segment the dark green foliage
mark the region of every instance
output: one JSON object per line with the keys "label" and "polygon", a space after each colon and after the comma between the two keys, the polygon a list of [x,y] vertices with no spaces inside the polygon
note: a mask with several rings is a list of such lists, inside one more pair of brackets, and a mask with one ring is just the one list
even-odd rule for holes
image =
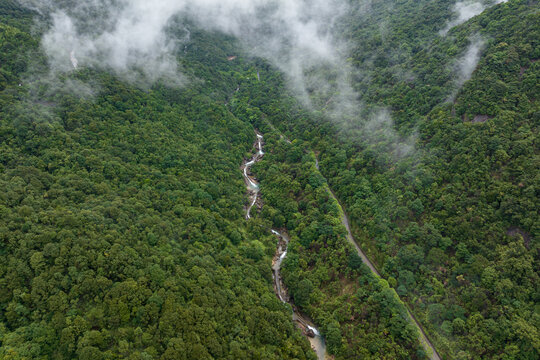
{"label": "dark green foliage", "polygon": [[[144,91],[96,69],[83,69],[52,80],[44,76],[46,61],[30,31],[34,15],[11,0],[0,1],[0,309],[0,358],[5,359],[54,358],[106,359],[313,358],[308,344],[291,322],[290,309],[279,302],[271,288],[270,261],[276,242],[266,229],[272,226],[289,230],[292,241],[282,274],[297,305],[317,323],[331,352],[341,359],[362,358],[425,358],[397,293],[410,306],[445,359],[537,359],[539,355],[539,181],[538,126],[540,122],[540,44],[538,2],[531,0],[513,0],[491,8],[441,37],[437,34],[450,15],[452,2],[439,0],[371,1],[371,11],[355,7],[338,26],[353,45],[348,62],[358,70],[352,84],[365,103],[363,113],[338,125],[326,120],[325,113],[304,111],[285,88],[282,76],[260,59],[246,60],[231,37],[193,29],[188,51],[179,59],[188,78],[198,80],[180,89],[158,84]],[[253,170],[260,179],[264,204],[261,216],[246,224],[242,207],[246,199],[239,166],[253,142],[252,124],[266,135],[268,154]],[[381,132],[356,137],[361,123],[380,107],[390,110],[398,135],[413,135],[415,150],[408,156],[395,156],[395,138]],[[338,208],[327,190],[332,187],[349,215],[354,235],[387,280],[374,278],[346,240]],[[469,81],[457,89],[454,66],[477,35],[486,41],[478,67]],[[65,84],[84,84],[96,90],[83,94],[60,90]],[[317,151],[321,172],[317,171],[312,151]],[[170,34],[181,38],[180,32],[171,23]],[[313,104],[322,106],[327,100],[314,97]],[[225,58],[233,53],[240,57],[232,63]],[[275,128],[293,141],[290,145]],[[253,80],[259,70],[262,81]]]}
{"label": "dark green foliage", "polygon": [[[270,263],[275,242],[258,226],[248,227],[244,220],[245,187],[238,167],[253,141],[252,126],[234,117],[222,103],[206,94],[218,94],[224,100],[235,74],[225,72],[219,84],[178,89],[158,85],[145,92],[97,70],[86,69],[51,80],[37,68],[25,73],[29,52],[39,53],[38,42],[21,27],[0,24],[0,119],[0,337],[0,359],[207,359],[216,358],[313,359],[308,342],[292,324],[289,311],[271,291]],[[81,82],[99,89],[91,97],[45,90],[59,85],[54,81]],[[186,69],[198,69],[200,77],[212,72],[214,59],[187,58]],[[211,49],[216,37],[195,35],[194,46]],[[236,46],[229,39],[226,46]]]}
{"label": "dark green foliage", "polygon": [[[338,204],[333,199],[325,182],[315,165],[315,159],[312,153],[306,153],[305,145],[295,141],[290,145],[275,132],[268,128],[265,132],[266,154],[262,162],[254,170],[261,182],[261,193],[265,203],[262,213],[263,217],[271,220],[276,218],[276,213],[296,221],[289,221],[286,226],[291,238],[288,254],[283,265],[282,273],[295,305],[312,318],[324,335],[328,351],[338,359],[389,357],[395,359],[424,359],[419,347],[417,331],[409,321],[404,307],[386,281],[376,278],[362,262],[355,250],[345,237],[345,229],[341,222]],[[306,154],[299,157],[290,157],[290,153]],[[268,124],[263,121],[260,126],[267,129]],[[282,226],[274,222],[273,227]],[[312,179],[318,179],[315,185]]]}
{"label": "dark green foliage", "polygon": [[[284,94],[281,78],[264,73],[268,83],[251,88],[245,95],[267,115],[268,120],[292,139],[307,141],[305,146],[318,151],[321,170],[349,214],[355,237],[381,270],[383,275],[410,306],[431,336],[439,352],[447,358],[534,359],[539,355],[538,274],[539,202],[539,162],[538,143],[540,103],[538,98],[540,21],[537,2],[524,0],[497,5],[451,31],[442,39],[437,33],[448,16],[451,3],[439,1],[403,1],[391,8],[376,9],[384,1],[373,1],[373,11],[361,21],[352,21],[361,15],[352,12],[350,22],[342,25],[358,48],[350,55],[365,76],[353,84],[366,103],[365,116],[382,105],[390,108],[399,134],[415,128],[415,151],[410,156],[394,156],[387,152],[393,145],[391,139],[372,134],[356,137],[349,127],[324,121],[324,114],[305,112]],[[456,88],[453,67],[476,35],[486,40],[480,61],[471,79],[460,89]],[[320,219],[299,234],[299,244],[309,249],[320,235]],[[381,19],[389,19],[386,40],[381,40],[379,24]],[[299,201],[299,209],[321,208],[322,204]],[[344,263],[354,270],[354,261],[347,257]],[[352,129],[364,120],[351,118]],[[403,77],[403,70],[411,71],[411,78]]]}

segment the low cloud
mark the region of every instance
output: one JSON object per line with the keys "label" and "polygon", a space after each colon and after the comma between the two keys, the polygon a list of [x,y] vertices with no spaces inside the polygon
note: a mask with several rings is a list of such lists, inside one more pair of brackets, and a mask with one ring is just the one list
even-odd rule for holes
{"label": "low cloud", "polygon": [[446,27],[439,32],[440,36],[445,36],[452,28],[466,22],[473,17],[480,14],[487,8],[494,5],[507,2],[509,0],[497,0],[493,1],[478,2],[466,1],[460,1],[455,4],[453,8],[453,11],[455,15],[455,18],[447,23]]}
{"label": "low cloud", "polygon": [[[81,66],[95,66],[113,70],[122,76],[130,80],[143,79],[151,83],[160,78],[166,78],[178,83],[182,81],[174,54],[174,44],[168,40],[164,30],[171,16],[163,16],[174,8],[139,1],[113,10],[106,10],[101,6],[110,5],[107,1],[96,3],[96,7],[92,8],[87,5],[70,11],[59,9],[52,13],[52,28],[44,36],[42,42],[49,58],[53,70],[65,72],[74,67],[76,63]],[[87,18],[92,13],[100,14],[104,17],[93,20]]]}
{"label": "low cloud", "polygon": [[127,78],[143,76],[146,81],[153,82],[161,78],[182,80],[176,61],[176,51],[182,40],[172,40],[167,34],[167,28],[177,16],[188,18],[202,28],[221,31],[238,37],[253,54],[269,59],[299,85],[304,83],[305,69],[322,61],[333,62],[338,58],[336,43],[331,34],[331,29],[335,21],[344,13],[347,6],[345,0],[315,1],[295,0],[199,0],[195,2],[187,0],[161,0],[150,2],[146,0],[88,0],[73,7],[70,1],[52,1],[18,0],[25,5],[50,16],[52,25],[42,39],[53,70],[65,72],[73,68],[74,61],[80,66],[92,66],[110,69]]}
{"label": "low cloud", "polygon": [[472,74],[476,68],[481,55],[481,53],[485,45],[485,41],[481,37],[477,36],[473,38],[463,57],[459,59],[458,64],[458,80],[460,85],[471,78]]}
{"label": "low cloud", "polygon": [[[373,136],[363,134],[358,136],[375,138],[380,133],[387,139],[400,139],[395,133],[393,124],[389,111],[372,116],[372,120],[359,118],[363,108],[362,101],[351,85],[353,78],[360,77],[359,70],[348,64],[347,59],[350,47],[335,34],[339,19],[349,11],[349,0],[200,0],[196,1],[182,0],[89,0],[72,6],[73,1],[19,0],[50,17],[51,26],[42,39],[52,70],[61,74],[77,68],[89,66],[110,70],[133,82],[152,83],[160,79],[172,79],[177,84],[185,83],[177,62],[178,49],[189,42],[189,29],[185,39],[172,39],[168,34],[169,25],[182,26],[182,19],[189,19],[190,23],[207,30],[220,31],[238,38],[248,53],[268,60],[287,75],[291,87],[300,100],[309,108],[321,110],[343,130],[354,128],[356,133],[374,131]],[[365,11],[369,11],[371,1],[365,1]],[[406,150],[395,152],[401,154],[410,152]],[[378,129],[371,129],[376,121]]]}
{"label": "low cloud", "polygon": [[463,1],[455,4],[453,8],[454,13],[456,16],[453,20],[449,21],[444,29],[440,31],[440,35],[445,36],[449,31],[449,30],[467,21],[473,17],[478,15],[484,11],[486,7],[483,3],[477,2],[471,2]]}
{"label": "low cloud", "polygon": [[392,155],[394,159],[400,159],[414,154],[415,150],[415,143],[417,139],[417,134],[415,133],[408,136],[400,136],[394,129],[394,124],[390,112],[386,109],[381,109],[372,115],[368,121],[368,122],[363,125],[364,141],[375,150]]}
{"label": "low cloud", "polygon": [[454,72],[455,76],[454,87],[455,89],[448,101],[453,101],[457,93],[464,83],[470,79],[478,64],[485,46],[485,40],[477,34],[470,38],[470,43],[465,52],[457,61],[454,66]]}

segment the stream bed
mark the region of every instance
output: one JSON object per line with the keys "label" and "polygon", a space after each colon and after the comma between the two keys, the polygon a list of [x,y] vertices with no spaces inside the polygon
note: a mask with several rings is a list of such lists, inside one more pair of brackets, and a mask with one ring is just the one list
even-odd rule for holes
{"label": "stream bed", "polygon": [[276,252],[272,262],[272,266],[274,283],[274,289],[278,297],[282,302],[287,303],[292,306],[292,318],[296,325],[301,329],[303,334],[308,338],[313,349],[316,353],[319,360],[323,360],[326,359],[326,347],[323,338],[311,320],[298,311],[296,307],[292,302],[290,298],[287,290],[283,282],[280,271],[282,263],[287,254],[289,238],[285,231],[279,232],[276,230],[272,229],[272,233],[278,238],[278,243]]}
{"label": "stream bed", "polygon": [[[272,263],[272,268],[274,283],[274,289],[277,296],[282,302],[290,305],[292,309],[292,317],[293,321],[307,338],[310,342],[312,348],[316,353],[318,360],[325,360],[327,357],[324,339],[316,327],[306,316],[299,312],[290,297],[281,277],[281,267],[282,263],[286,257],[289,243],[289,237],[285,231],[272,229],[271,232],[278,238],[276,251]],[[251,166],[261,160],[264,155],[263,148],[263,137],[261,133],[256,132],[256,141],[254,145],[256,152],[250,160],[244,162],[241,168],[248,193],[249,203],[246,207],[246,218],[248,221],[251,217],[251,212],[254,206],[260,207],[261,205],[259,194],[259,185],[256,179],[251,174]]]}

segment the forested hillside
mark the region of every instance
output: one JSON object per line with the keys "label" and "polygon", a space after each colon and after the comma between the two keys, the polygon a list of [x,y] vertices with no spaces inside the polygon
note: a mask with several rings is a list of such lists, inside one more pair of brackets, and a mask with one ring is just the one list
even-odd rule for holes
{"label": "forested hillside", "polygon": [[[300,141],[289,144],[274,132],[270,132],[273,136],[269,145],[271,152],[257,169],[263,185],[265,204],[262,217],[273,220],[273,226],[286,227],[292,237],[284,269],[285,283],[291,291],[295,304],[305,311],[323,331],[329,352],[338,359],[371,358],[416,359],[425,357],[426,353],[418,343],[418,330],[408,320],[405,308],[387,282],[377,277],[364,265],[354,249],[347,241],[338,204],[332,197],[325,180],[317,170],[315,156]],[[289,190],[284,194],[284,188]]]}
{"label": "forested hillside", "polygon": [[[310,85],[305,88],[309,102],[299,96],[285,66],[259,56],[240,40],[179,15],[167,23],[166,33],[174,45],[173,59],[182,74],[179,81],[165,77],[149,82],[138,79],[149,69],[135,68],[129,76],[110,65],[78,65],[73,51],[69,71],[59,70],[43,42],[55,16],[27,5],[33,1],[0,1],[0,187],[0,359],[316,359],[306,339],[292,321],[291,308],[274,294],[271,268],[277,242],[270,229],[287,232],[291,239],[281,272],[293,305],[309,317],[325,337],[328,356],[335,359],[425,359],[433,356],[419,339],[419,329],[406,313],[410,309],[443,359],[536,359],[540,356],[539,237],[540,14],[537,0],[482,1],[478,15],[449,27],[458,5],[445,0],[351,1],[333,31],[343,39],[347,87],[330,64],[310,67],[303,76],[323,79],[325,86]],[[251,170],[260,183],[260,202],[246,221],[245,210],[248,200],[240,166],[252,153],[256,130],[264,134],[266,155]],[[379,270],[381,279],[366,266],[346,238],[342,209],[347,213],[355,240]],[[57,2],[69,9],[71,0]]]}
{"label": "forested hillside", "polygon": [[[32,52],[45,61],[38,47],[39,41],[26,30],[24,16],[35,16],[3,1],[0,34],[2,87],[0,102],[0,257],[0,358],[4,359],[147,359],[274,358],[312,359],[309,345],[290,321],[289,310],[272,294],[269,266],[273,246],[272,239],[258,236],[261,230],[247,230],[243,220],[244,187],[238,165],[252,144],[252,127],[231,115],[222,102],[206,94],[218,91],[222,99],[234,79],[228,74],[209,86],[193,86],[181,91],[159,85],[144,92],[108,74],[85,68],[57,80],[45,80],[44,64],[29,64]],[[199,77],[215,79],[220,61],[226,69],[228,61],[210,44],[224,42],[233,47],[231,39],[208,34],[195,39],[200,54],[185,61]],[[89,82],[97,92],[83,96],[73,89]],[[31,65],[31,74],[24,72]]]}
{"label": "forested hillside", "polygon": [[[256,71],[271,70],[263,61],[239,58],[232,62],[226,58],[231,54],[243,55],[232,38],[191,28],[191,40],[179,58],[190,84],[178,88],[159,83],[142,89],[100,69],[84,68],[65,74],[49,73],[47,59],[40,46],[39,34],[30,29],[36,14],[10,2],[2,4],[2,20],[1,167],[2,195],[0,232],[2,239],[0,353],[4,359],[58,358],[102,359],[117,358],[145,359],[276,358],[312,359],[314,354],[291,320],[290,311],[272,292],[270,264],[276,241],[268,230],[274,224],[267,215],[275,205],[269,192],[263,216],[245,223],[243,205],[246,201],[239,165],[249,151],[253,140],[253,126],[263,126],[261,116],[240,89],[254,84]],[[351,356],[392,354],[398,358],[424,358],[415,330],[403,317],[404,308],[385,282],[374,278],[354,256],[344,238],[344,232],[328,197],[314,194],[307,186],[305,195],[326,202],[320,214],[295,214],[303,224],[325,213],[335,230],[333,248],[343,254],[334,263],[320,302],[326,304],[341,286],[339,278],[351,283],[348,293],[319,315],[295,286],[299,276],[310,276],[305,282],[312,288],[318,277],[290,266],[286,281],[294,292],[295,302],[321,324],[331,352],[344,359]],[[358,302],[357,317],[342,334],[338,321],[344,318],[350,297]],[[377,295],[364,308],[354,294],[360,285]],[[301,166],[305,149],[299,146],[290,160],[291,166]],[[284,149],[271,147],[270,151],[283,154],[268,159],[268,164],[282,166]],[[356,328],[368,316],[372,324]],[[329,271],[319,259],[319,273]],[[343,313],[337,317],[333,314],[337,308]],[[313,262],[320,254],[310,253]],[[272,129],[264,124],[270,138]],[[284,226],[285,218],[276,224]]]}
{"label": "forested hillside", "polygon": [[[287,97],[268,103],[267,95],[279,82],[254,90],[249,95],[291,139],[303,139],[320,154],[320,168],[349,214],[356,238],[376,263],[383,275],[426,327],[438,350],[446,358],[534,359],[538,357],[538,303],[539,167],[538,141],[540,77],[538,65],[540,20],[536,1],[510,1],[487,10],[464,24],[453,29],[443,38],[436,35],[440,22],[426,22],[424,16],[408,17],[409,12],[392,14],[407,23],[389,22],[394,40],[380,41],[378,31],[365,26],[351,33],[352,39],[358,39],[359,49],[352,58],[373,73],[354,85],[367,96],[365,111],[368,118],[371,110],[386,107],[396,122],[397,135],[390,134],[385,124],[372,124],[365,136],[351,136],[367,129],[347,122],[336,124],[326,122],[323,116],[302,111],[284,111],[283,107],[296,105]],[[484,39],[480,60],[471,78],[459,88],[451,62],[458,62],[478,36]],[[412,135],[414,148],[403,155],[395,151],[396,136],[406,139]],[[407,35],[420,47],[409,52],[396,50],[403,58],[397,58],[386,49],[399,49]],[[403,7],[426,11],[437,3],[404,2]],[[379,54],[379,61],[364,63],[367,46],[372,46],[368,56]],[[323,236],[325,227],[317,227],[312,239]],[[410,75],[404,78],[396,68],[409,68]],[[273,92],[276,99],[281,95],[278,90]]]}

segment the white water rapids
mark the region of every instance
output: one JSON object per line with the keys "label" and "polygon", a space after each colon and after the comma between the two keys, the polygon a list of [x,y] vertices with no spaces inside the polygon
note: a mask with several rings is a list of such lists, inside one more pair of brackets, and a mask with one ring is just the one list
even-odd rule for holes
{"label": "white water rapids", "polygon": [[[324,339],[308,318],[298,312],[291,300],[286,288],[283,283],[280,272],[282,262],[286,258],[289,241],[288,235],[284,231],[280,232],[272,228],[271,232],[279,238],[277,249],[272,264],[275,291],[278,297],[282,302],[290,304],[293,310],[293,320],[307,337],[316,353],[319,360],[326,360],[326,348],[324,343]],[[262,159],[264,155],[263,148],[263,136],[256,131],[257,139],[254,145],[257,151],[251,160],[245,163],[242,168],[250,199],[250,204],[246,210],[246,219],[250,219],[250,211],[257,202],[258,198],[259,188],[257,181],[249,175],[251,166]],[[360,247],[352,235],[347,216],[337,198],[329,187],[329,192],[342,209],[342,221],[347,231],[347,239],[352,243],[361,259],[377,277],[381,277],[378,271]],[[424,330],[420,323],[415,317],[407,306],[406,307],[410,320],[419,330],[420,342],[431,360],[440,360],[440,357]],[[316,168],[319,169],[318,153],[315,153]],[[291,144],[289,139],[280,134],[281,138]]]}
{"label": "white water rapids", "polygon": [[[293,320],[309,340],[314,351],[316,352],[318,360],[326,360],[326,347],[323,338],[318,330],[307,317],[300,313],[292,302],[285,286],[284,286],[280,271],[282,263],[286,257],[289,243],[289,239],[285,232],[280,232],[274,229],[270,230],[278,239],[277,249],[272,264],[275,293],[282,302],[290,304],[293,310],[292,317]],[[252,207],[257,203],[259,191],[259,186],[255,178],[250,175],[250,168],[257,162],[261,160],[264,155],[263,148],[263,137],[260,133],[256,132],[257,139],[254,145],[257,151],[253,157],[242,166],[243,175],[249,195],[250,203],[246,209],[246,219],[250,220]]]}
{"label": "white water rapids", "polygon": [[317,336],[321,336],[320,335],[319,331],[315,328],[309,325],[306,326]]}
{"label": "white water rapids", "polygon": [[281,233],[272,229],[272,233],[278,237],[278,244],[275,256],[274,257],[272,267],[273,271],[274,287],[279,299],[283,302],[290,304],[293,310],[293,320],[302,331],[304,335],[308,338],[313,350],[316,352],[318,360],[326,360],[326,348],[324,340],[317,328],[312,323],[308,318],[298,311],[296,307],[292,302],[282,279],[280,271],[282,263],[286,257],[289,243],[289,239],[285,232]]}
{"label": "white water rapids", "polygon": [[250,171],[251,167],[257,162],[261,160],[264,154],[262,150],[262,141],[263,137],[260,133],[256,133],[257,139],[255,146],[258,152],[253,156],[251,160],[242,165],[243,174],[246,184],[248,191],[250,202],[246,210],[246,219],[251,219],[251,209],[256,205],[258,198],[259,188],[258,184],[255,179],[250,175]]}

